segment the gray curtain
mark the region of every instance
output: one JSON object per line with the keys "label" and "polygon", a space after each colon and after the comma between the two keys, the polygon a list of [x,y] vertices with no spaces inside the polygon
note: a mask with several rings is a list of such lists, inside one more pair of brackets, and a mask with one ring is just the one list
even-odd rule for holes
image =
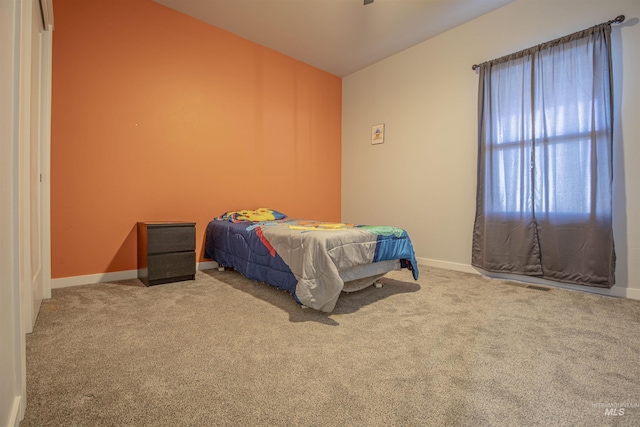
{"label": "gray curtain", "polygon": [[615,256],[612,225],[612,102],[610,25],[604,24],[480,65],[479,70],[479,141],[476,215],[473,234],[472,265],[488,271],[529,275],[562,282],[600,287],[610,287],[614,284]]}

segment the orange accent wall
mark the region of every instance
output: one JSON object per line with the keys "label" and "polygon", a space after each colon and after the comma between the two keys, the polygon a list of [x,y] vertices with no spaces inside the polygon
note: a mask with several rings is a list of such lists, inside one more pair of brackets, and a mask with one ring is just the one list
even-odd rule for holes
{"label": "orange accent wall", "polygon": [[198,256],[202,261],[205,226],[214,217],[226,211],[270,206],[292,217],[340,221],[341,121],[341,79],[318,69],[147,0],[55,0],[54,9],[51,166],[51,233],[53,278],[136,269],[136,222],[141,221],[179,220],[196,222]]}

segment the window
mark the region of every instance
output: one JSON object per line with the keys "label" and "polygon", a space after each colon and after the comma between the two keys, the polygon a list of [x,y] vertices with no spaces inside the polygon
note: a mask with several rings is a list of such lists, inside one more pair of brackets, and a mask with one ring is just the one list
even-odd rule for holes
{"label": "window", "polygon": [[485,270],[538,276],[558,281],[595,286],[609,287],[613,285],[615,258],[611,225],[612,135],[610,48],[610,24],[601,25],[488,63],[480,65],[479,114],[478,199],[474,233],[472,264]]}

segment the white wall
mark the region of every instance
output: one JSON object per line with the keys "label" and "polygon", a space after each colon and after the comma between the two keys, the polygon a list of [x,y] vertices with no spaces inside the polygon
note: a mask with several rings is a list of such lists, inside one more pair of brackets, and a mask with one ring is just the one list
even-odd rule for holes
{"label": "white wall", "polygon": [[18,80],[16,67],[19,59],[13,54],[19,50],[19,42],[17,30],[19,27],[18,0],[2,1],[0,3],[0,52],[4,52],[0,57],[0,88],[0,425],[6,426],[18,425],[24,410],[25,382],[25,342],[20,320],[20,288],[18,278],[18,261],[16,249],[18,245],[18,169],[18,114],[17,96]]}
{"label": "white wall", "polygon": [[[627,18],[624,24],[612,27],[616,109],[614,229],[618,261],[614,288],[600,292],[640,299],[640,122],[639,118],[640,76],[640,0],[519,0],[344,78],[343,83],[343,120],[342,221],[394,225],[407,229],[413,241],[417,256],[426,264],[470,271],[471,241],[475,209],[477,147],[477,99],[478,77],[470,66],[513,52],[610,20],[623,13]],[[385,122],[385,144],[370,145],[371,125]]]}

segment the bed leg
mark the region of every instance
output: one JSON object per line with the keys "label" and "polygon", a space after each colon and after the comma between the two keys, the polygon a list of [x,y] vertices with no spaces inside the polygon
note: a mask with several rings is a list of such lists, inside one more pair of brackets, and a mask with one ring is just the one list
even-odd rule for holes
{"label": "bed leg", "polygon": [[220,266],[216,269],[221,272],[225,270],[226,269],[222,266]]}
{"label": "bed leg", "polygon": [[381,288],[383,287],[382,283],[378,282],[375,282],[374,284],[375,288]]}

